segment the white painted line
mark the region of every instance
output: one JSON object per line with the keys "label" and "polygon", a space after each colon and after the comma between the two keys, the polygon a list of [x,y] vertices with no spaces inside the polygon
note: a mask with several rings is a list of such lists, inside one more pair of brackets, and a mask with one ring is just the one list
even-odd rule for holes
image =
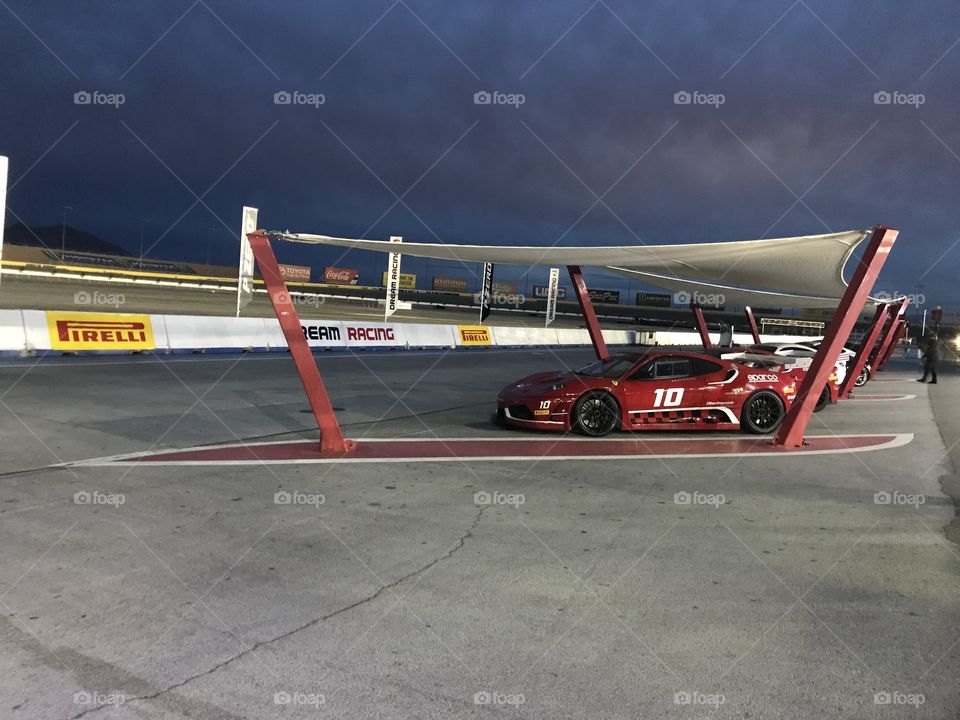
{"label": "white painted line", "polygon": [[[500,456],[476,456],[420,458],[415,457],[365,458],[330,458],[279,460],[262,459],[222,461],[211,460],[185,461],[140,461],[136,459],[177,452],[186,452],[239,447],[301,443],[303,440],[272,443],[218,445],[176,450],[164,450],[147,454],[136,453],[103,457],[54,465],[49,467],[69,467],[138,466],[142,467],[163,466],[260,466],[270,464],[393,463],[444,462],[477,462],[528,461],[533,462],[581,460],[617,460],[626,461],[672,459],[735,458],[777,458],[816,455],[859,453],[900,447],[910,443],[914,437],[914,433],[894,433],[891,440],[877,445],[823,450],[805,450],[801,449],[754,453],[668,453],[645,455],[570,455],[514,456],[507,454]],[[497,438],[401,438],[393,439],[379,438],[380,442],[422,442],[427,439],[442,442],[455,442],[467,440],[479,440],[495,442],[526,442],[530,439],[505,441]],[[835,439],[875,437],[875,434],[852,434],[848,435],[807,435],[809,441],[818,438]],[[690,437],[655,440],[650,443],[678,440],[690,441]],[[601,438],[590,442],[604,442]]]}
{"label": "white painted line", "polygon": [[884,397],[869,395],[860,395],[854,394],[853,401],[892,402],[906,400],[911,400],[916,398],[917,394],[907,394],[897,395],[893,397]]}

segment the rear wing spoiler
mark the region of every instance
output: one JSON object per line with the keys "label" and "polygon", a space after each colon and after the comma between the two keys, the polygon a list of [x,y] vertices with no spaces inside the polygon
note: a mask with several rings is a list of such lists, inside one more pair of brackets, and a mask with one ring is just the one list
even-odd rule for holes
{"label": "rear wing spoiler", "polygon": [[775,371],[783,371],[789,369],[794,363],[795,358],[783,356],[760,354],[755,354],[743,352],[723,353],[720,358],[726,360],[753,368],[762,369],[767,369]]}

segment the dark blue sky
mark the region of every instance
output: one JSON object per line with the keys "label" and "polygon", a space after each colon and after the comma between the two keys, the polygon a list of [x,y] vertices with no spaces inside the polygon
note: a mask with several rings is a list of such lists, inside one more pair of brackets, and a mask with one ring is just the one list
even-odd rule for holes
{"label": "dark blue sky", "polygon": [[[7,223],[57,224],[64,204],[73,206],[68,222],[136,251],[142,218],[153,256],[202,260],[212,239],[214,260],[235,262],[241,205],[259,206],[264,227],[344,235],[471,243],[630,244],[745,239],[826,232],[889,223],[903,232],[879,285],[960,309],[960,227],[957,198],[960,190],[960,6],[953,0],[903,3],[808,0],[633,2],[628,0],[470,1],[379,0],[263,3],[210,0],[39,2],[1,0],[0,7],[0,153],[11,156],[11,182]],[[359,267],[369,273],[383,258],[283,247],[280,259]],[[122,106],[74,104],[80,91],[124,94]],[[474,104],[479,91],[524,94],[523,105]],[[324,95],[323,105],[274,104],[280,91]],[[723,104],[675,103],[681,92],[723,95]],[[877,92],[897,93],[887,105],[874,102]],[[594,278],[594,285],[616,287],[621,281]],[[405,270],[423,272],[422,261],[411,261]]]}

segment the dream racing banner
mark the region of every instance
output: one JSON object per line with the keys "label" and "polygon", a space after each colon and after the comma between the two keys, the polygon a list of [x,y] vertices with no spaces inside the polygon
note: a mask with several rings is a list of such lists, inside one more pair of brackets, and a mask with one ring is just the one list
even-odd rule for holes
{"label": "dream racing banner", "polygon": [[[386,291],[385,314],[385,321],[388,321],[390,316],[396,311],[399,296],[400,282],[400,274],[401,256],[400,252],[390,252],[388,258],[388,265]],[[390,243],[402,243],[402,237],[395,236],[391,236]]]}
{"label": "dream racing banner", "polygon": [[494,263],[485,263],[483,267],[483,271],[479,301],[480,309],[480,322],[483,323],[491,313],[491,299],[493,291],[493,277]]}
{"label": "dream racing banner", "polygon": [[153,350],[156,346],[150,316],[107,313],[84,313],[47,311],[46,316],[52,350],[76,351],[83,350]]}
{"label": "dream racing banner", "polygon": [[559,280],[559,276],[560,272],[559,268],[551,268],[549,276],[546,314],[545,327],[548,327],[555,319],[557,307]]}
{"label": "dream racing banner", "polygon": [[257,230],[258,209],[243,206],[240,242],[240,254],[238,280],[237,317],[241,316],[240,311],[253,299],[254,283],[254,256],[247,235]]}

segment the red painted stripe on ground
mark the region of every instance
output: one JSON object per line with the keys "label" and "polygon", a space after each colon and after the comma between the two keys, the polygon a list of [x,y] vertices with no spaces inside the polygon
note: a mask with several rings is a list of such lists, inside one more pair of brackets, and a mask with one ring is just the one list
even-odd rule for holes
{"label": "red painted stripe on ground", "polygon": [[[574,439],[539,439],[483,440],[431,439],[396,441],[359,441],[354,449],[340,457],[347,461],[362,461],[400,459],[512,458],[569,457],[644,457],[662,455],[752,455],[854,450],[878,446],[896,440],[896,434],[870,436],[819,436],[808,438],[809,444],[801,448],[786,448],[772,445],[770,439],[746,438],[710,438],[657,440],[620,439],[608,440]],[[118,459],[119,462],[279,462],[324,460],[332,457],[320,453],[316,440],[290,443],[266,443],[168,452]]]}

